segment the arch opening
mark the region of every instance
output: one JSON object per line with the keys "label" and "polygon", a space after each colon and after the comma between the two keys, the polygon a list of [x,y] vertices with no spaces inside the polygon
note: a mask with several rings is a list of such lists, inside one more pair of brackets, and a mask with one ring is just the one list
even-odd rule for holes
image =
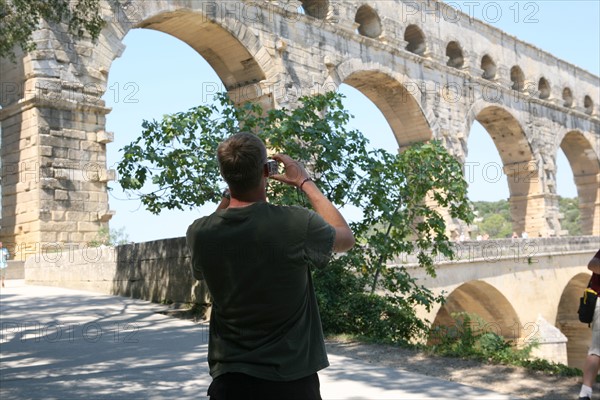
{"label": "arch opening", "polygon": [[425,36],[422,30],[418,26],[414,25],[409,25],[406,29],[404,35],[404,39],[407,43],[406,50],[415,54],[422,56],[425,54],[426,48]]}
{"label": "arch opening", "polygon": [[[506,297],[490,284],[482,281],[471,281],[461,285],[451,292],[438,312],[432,325],[434,327],[444,327],[451,329],[456,326],[451,314],[464,312],[476,315],[483,321],[473,321],[472,329],[477,332],[482,333],[490,332],[498,334],[508,340],[516,340],[520,338],[520,322],[517,313]],[[437,338],[433,337],[429,339],[428,345],[434,343]]]}
{"label": "arch opening", "polygon": [[418,142],[429,141],[432,137],[432,132],[428,122],[418,102],[408,90],[399,82],[390,76],[379,71],[356,71],[342,81],[358,90],[374,103],[384,116],[391,128],[398,143],[401,148]]}
{"label": "arch opening", "polygon": [[[151,120],[163,114],[182,111],[203,103],[211,102],[213,94],[227,90],[236,92],[237,88],[242,87],[246,100],[256,100],[253,95],[258,94],[259,85],[248,85],[266,78],[262,69],[251,55],[251,51],[256,52],[258,47],[243,43],[226,28],[209,23],[197,14],[178,12],[154,16],[139,25],[149,29],[136,29],[129,31],[123,40],[127,46],[125,52],[110,65],[109,79],[103,99],[112,110],[106,119],[106,130],[116,132],[114,141],[107,149],[107,164],[114,166],[123,155],[116,152],[135,139],[141,131],[140,126],[143,119]],[[110,196],[111,209],[116,211],[110,226],[127,226],[128,234],[135,236],[137,241],[148,241],[178,236],[189,225],[190,211],[165,210],[158,216],[142,209],[131,214],[131,203],[124,200],[128,197],[114,184]],[[151,223],[163,226],[161,230],[138,229]],[[211,206],[199,208],[199,214],[210,212]],[[178,18],[185,29],[176,29]],[[135,82],[137,93],[131,85],[125,86],[129,82]],[[186,61],[181,63],[172,63],[174,59]],[[170,221],[168,226],[164,226],[165,217]],[[127,75],[136,70],[136,76]]]}
{"label": "arch opening", "polygon": [[[512,226],[512,231],[521,236],[524,231],[528,236],[535,235],[550,236],[554,232],[549,232],[546,223],[543,200],[537,196],[541,191],[540,179],[536,161],[526,136],[519,122],[511,113],[499,106],[487,106],[476,114],[475,119],[484,129],[492,140],[500,159],[500,165],[498,165],[486,155],[479,164],[475,165],[471,172],[481,176],[495,185],[500,185],[504,178],[507,182],[510,222]],[[497,187],[493,192],[498,193]],[[498,197],[495,201],[502,200]],[[489,202],[493,199],[485,199]]]}
{"label": "arch opening", "polygon": [[[368,150],[382,149],[391,154],[396,154],[400,145],[386,117],[378,106],[362,92],[354,87],[346,83],[342,83],[338,88],[338,92],[345,96],[342,101],[346,110],[354,117],[349,120],[348,125],[348,129],[356,129],[362,133],[369,141],[367,146]],[[362,209],[353,205],[347,204],[340,210],[346,219],[350,222],[360,221],[364,215]]]}
{"label": "arch opening", "polygon": [[579,307],[579,299],[589,280],[591,274],[585,273],[581,273],[574,276],[567,284],[561,295],[558,307],[557,314],[556,326],[567,338],[567,358],[569,366],[582,369],[587,353],[588,347],[591,341],[591,330],[584,324],[579,321],[577,315],[574,311]]}
{"label": "arch opening", "polygon": [[140,23],[138,27],[156,30],[174,36],[187,44],[202,56],[213,68],[228,90],[265,80],[265,74],[261,67],[245,45],[230,32],[222,26],[193,12],[178,11],[163,13],[152,17]]}
{"label": "arch opening", "polygon": [[[561,230],[560,236],[582,236],[582,227],[581,214],[579,206],[579,199],[577,196],[577,188],[574,179],[574,174],[570,164],[563,150],[558,148],[555,165],[556,168],[554,177],[552,177],[556,183],[556,193],[558,196],[558,205],[559,211],[562,217],[560,220]],[[551,171],[545,171],[550,179]]]}
{"label": "arch opening", "polygon": [[584,98],[584,103],[583,101],[585,113],[589,115],[592,115],[594,106],[593,101],[589,95],[586,95]]}
{"label": "arch opening", "polygon": [[381,21],[378,15],[375,10],[371,7],[367,5],[362,5],[357,11],[355,18],[355,22],[359,24],[358,29],[359,34],[371,38],[377,38],[381,35],[382,31]]}
{"label": "arch opening", "polygon": [[598,184],[598,178],[600,175],[600,161],[594,150],[592,145],[581,132],[576,131],[572,131],[567,133],[561,142],[560,147],[564,153],[572,170],[577,191],[579,206],[581,235],[595,235],[600,234],[600,208],[597,204],[600,197],[600,188]]}
{"label": "arch opening", "polygon": [[538,86],[539,98],[542,99],[548,99],[550,96],[551,91],[549,82],[543,77],[539,79]]}
{"label": "arch opening", "polygon": [[563,106],[569,108],[573,106],[573,97],[571,89],[567,87],[565,87],[562,92]]}
{"label": "arch opening", "polygon": [[325,0],[300,0],[301,4],[302,11],[307,15],[317,19],[323,20],[327,18],[329,14],[329,1]]}
{"label": "arch opening", "polygon": [[464,60],[463,51],[459,43],[455,41],[448,42],[446,49],[446,55],[448,58],[447,65],[454,68],[462,68],[464,64]]}
{"label": "arch opening", "polygon": [[[458,239],[462,236],[465,240],[482,239],[494,239],[511,237],[513,230],[509,206],[505,202],[509,197],[508,182],[503,170],[503,164],[495,144],[491,136],[476,119],[471,126],[467,142],[464,172],[468,185],[468,197],[473,204],[477,213],[477,218],[471,226],[462,226],[454,239]],[[494,205],[490,211],[488,205]]]}
{"label": "arch opening", "polygon": [[481,60],[481,68],[483,71],[483,75],[481,76],[485,79],[491,80],[495,78],[497,69],[496,65],[493,60],[489,55],[484,55]]}
{"label": "arch opening", "polygon": [[525,78],[524,74],[522,70],[519,66],[513,66],[510,71],[510,77],[512,84],[511,88],[514,90],[521,92],[524,90],[525,84]]}

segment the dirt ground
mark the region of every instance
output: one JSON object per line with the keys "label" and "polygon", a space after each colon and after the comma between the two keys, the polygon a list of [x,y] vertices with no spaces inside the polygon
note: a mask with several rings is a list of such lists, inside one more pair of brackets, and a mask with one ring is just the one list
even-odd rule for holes
{"label": "dirt ground", "polygon": [[[329,353],[362,360],[369,363],[401,369],[442,379],[482,388],[525,399],[564,400],[577,399],[581,385],[581,377],[563,377],[535,371],[529,371],[520,367],[487,364],[473,360],[435,356],[416,350],[384,345],[363,343],[339,338],[327,338],[326,343]],[[179,318],[190,319],[199,322],[193,312],[179,309],[162,313]]]}
{"label": "dirt ground", "polygon": [[498,365],[488,365],[477,361],[428,355],[420,351],[389,346],[363,343],[329,338],[326,342],[329,353],[362,360],[370,363],[408,370],[414,372],[485,389],[526,399],[547,399],[560,400],[577,399],[581,383],[581,377],[561,377],[531,371],[518,367]]}

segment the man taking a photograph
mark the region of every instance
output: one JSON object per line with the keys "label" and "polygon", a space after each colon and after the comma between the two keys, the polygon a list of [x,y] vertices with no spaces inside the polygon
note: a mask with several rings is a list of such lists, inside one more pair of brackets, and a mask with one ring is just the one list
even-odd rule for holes
{"label": "man taking a photograph", "polygon": [[221,174],[229,187],[215,213],[197,220],[188,228],[187,237],[195,279],[205,280],[212,298],[208,359],[212,382],[208,390],[211,400],[242,399],[321,399],[317,371],[329,366],[310,269],[326,267],[333,253],[347,251],[354,246],[354,237],[347,223],[332,203],[321,193],[302,165],[284,154],[272,157],[284,166],[286,172],[270,177],[280,182],[297,187],[305,194],[315,211],[299,207],[269,205],[266,198],[266,188],[269,172],[266,148],[258,137],[249,133],[239,133],[220,143],[217,153]]}

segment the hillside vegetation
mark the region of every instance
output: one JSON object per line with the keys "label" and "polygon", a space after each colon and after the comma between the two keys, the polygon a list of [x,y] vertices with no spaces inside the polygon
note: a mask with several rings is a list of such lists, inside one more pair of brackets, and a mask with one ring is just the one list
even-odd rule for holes
{"label": "hillside vegetation", "polygon": [[[490,238],[504,238],[511,237],[512,233],[512,224],[508,200],[500,200],[495,202],[479,201],[473,202],[477,217],[475,223],[478,227],[481,234],[487,233]],[[581,235],[580,218],[579,206],[577,198],[565,198],[559,197],[559,209],[563,217],[561,224],[562,229],[567,230],[569,236],[574,236]]]}

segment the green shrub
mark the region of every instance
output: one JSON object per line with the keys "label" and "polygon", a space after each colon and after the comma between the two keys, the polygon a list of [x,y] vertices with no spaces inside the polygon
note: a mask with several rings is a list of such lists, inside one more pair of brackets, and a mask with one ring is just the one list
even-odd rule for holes
{"label": "green shrub", "polygon": [[462,312],[451,314],[455,324],[451,326],[438,326],[430,328],[429,337],[430,341],[434,343],[429,349],[432,353],[445,356],[478,359],[493,363],[525,367],[530,370],[540,371],[561,376],[581,376],[583,372],[579,369],[537,358],[531,358],[531,351],[539,344],[534,340],[521,347],[516,346],[509,340],[493,332],[480,331],[477,327],[486,326],[486,321],[475,314]]}
{"label": "green shrub", "polygon": [[318,300],[324,332],[329,335],[346,334],[357,336],[370,341],[408,345],[410,339],[425,332],[425,325],[416,315],[412,308],[397,306],[393,297],[386,297],[376,294],[371,294],[364,291],[364,279],[350,272],[340,263],[332,262],[330,266],[322,270],[315,271],[313,275],[316,295]]}
{"label": "green shrub", "polygon": [[501,336],[492,332],[488,332],[483,334],[477,338],[477,342],[479,346],[479,350],[484,354],[489,355],[504,351],[508,348],[510,348],[510,344]]}

